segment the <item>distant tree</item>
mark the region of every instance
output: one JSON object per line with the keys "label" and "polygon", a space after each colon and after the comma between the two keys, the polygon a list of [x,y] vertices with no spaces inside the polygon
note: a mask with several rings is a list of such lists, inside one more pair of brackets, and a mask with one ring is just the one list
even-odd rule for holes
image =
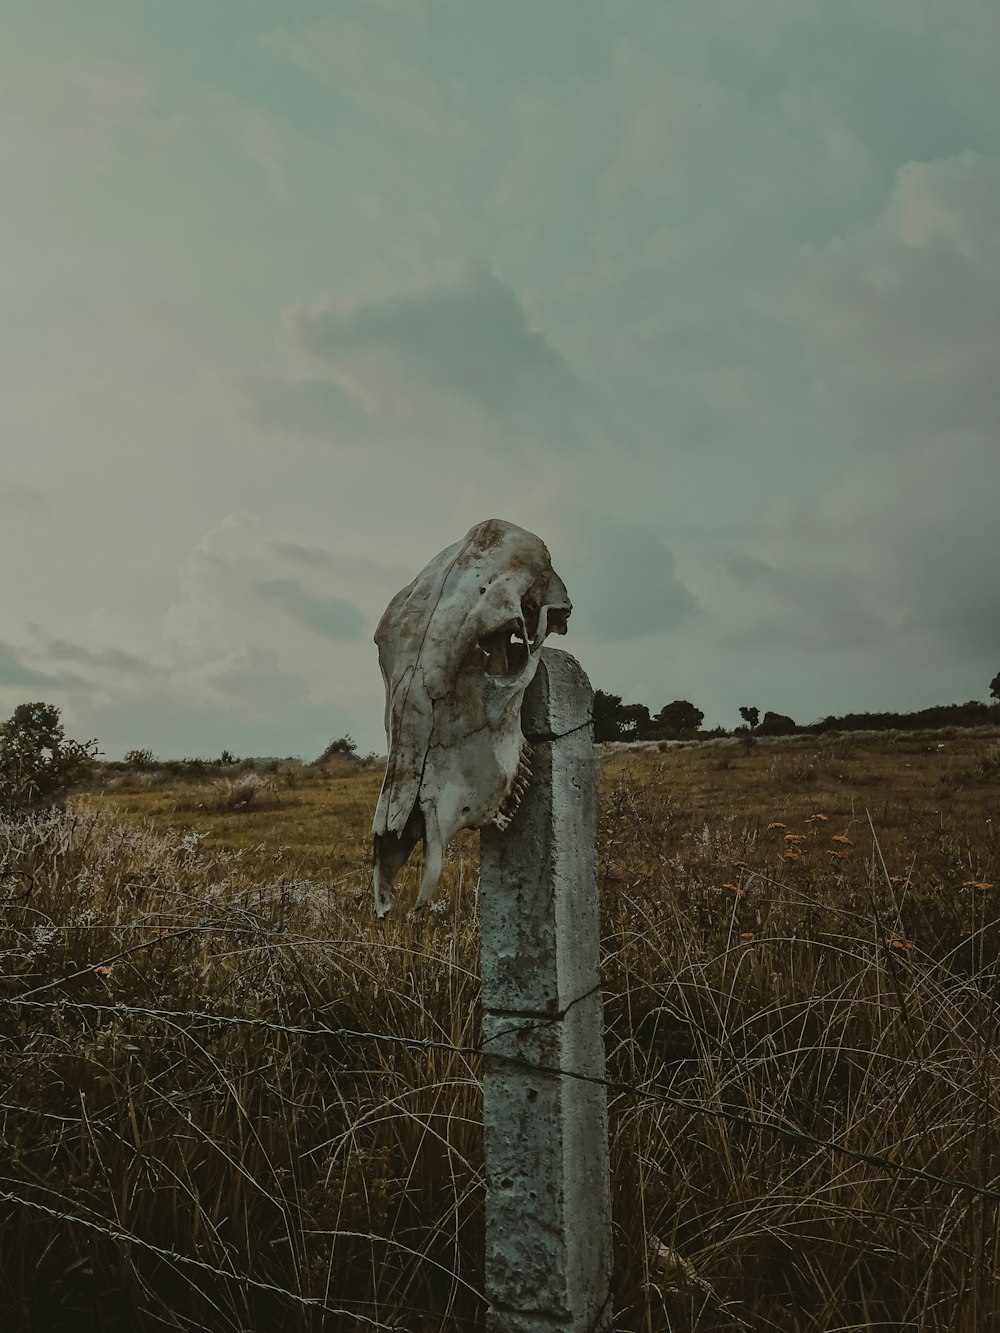
{"label": "distant tree", "polygon": [[704,713],[687,700],[675,700],[659,710],[654,719],[654,731],[667,738],[681,738],[695,735],[704,720]]}
{"label": "distant tree", "polygon": [[776,736],[792,734],[797,730],[794,720],[789,716],[770,711],[766,711],[763,719],[759,726],[760,734]]}
{"label": "distant tree", "polygon": [[63,799],[70,788],[87,775],[97,752],[97,742],[93,740],[83,743],[66,738],[57,707],[42,701],[18,705],[9,719],[0,725],[0,810],[17,811]]}
{"label": "distant tree", "polygon": [[217,760],[217,764],[224,767],[236,765],[239,761],[228,749],[224,749]]}
{"label": "distant tree", "polygon": [[593,706],[594,740],[598,742],[615,741],[621,739],[621,713],[622,703],[621,696],[605,692],[599,689],[595,691]]}
{"label": "distant tree", "polygon": [[991,697],[998,702],[1000,702],[1000,673],[999,671],[990,683],[989,689]]}
{"label": "distant tree", "polygon": [[319,765],[336,756],[356,757],[357,745],[349,735],[345,735],[338,738],[331,740],[324,750],[314,762],[315,765]]}
{"label": "distant tree", "polygon": [[620,696],[597,690],[594,697],[593,713],[594,721],[594,738],[596,742],[634,740],[642,738],[648,731],[650,724],[649,710],[643,703],[623,704]]}
{"label": "distant tree", "polygon": [[635,704],[621,705],[618,711],[619,733],[623,740],[641,739],[648,731],[650,726],[650,714],[648,708],[640,703]]}
{"label": "distant tree", "polygon": [[758,707],[740,706],[739,711],[740,715],[752,730],[759,724],[759,711]]}
{"label": "distant tree", "polygon": [[19,704],[9,719],[0,726],[0,732],[10,745],[16,738],[33,749],[52,752],[59,748],[64,740],[64,731],[60,718],[60,711],[57,706],[41,702]]}

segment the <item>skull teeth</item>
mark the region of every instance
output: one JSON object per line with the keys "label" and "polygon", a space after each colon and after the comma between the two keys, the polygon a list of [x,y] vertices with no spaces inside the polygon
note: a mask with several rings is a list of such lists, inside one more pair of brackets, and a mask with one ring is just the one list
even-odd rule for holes
{"label": "skull teeth", "polygon": [[496,826],[505,830],[518,810],[524,795],[528,788],[530,772],[526,773],[523,768],[519,767],[493,821]]}

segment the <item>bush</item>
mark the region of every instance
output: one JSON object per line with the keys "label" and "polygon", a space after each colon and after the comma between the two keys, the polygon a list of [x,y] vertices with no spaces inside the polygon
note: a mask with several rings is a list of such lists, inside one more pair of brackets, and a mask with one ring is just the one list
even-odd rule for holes
{"label": "bush", "polygon": [[796,724],[791,717],[767,710],[762,721],[757,728],[758,734],[770,736],[783,736],[793,734],[796,730]]}
{"label": "bush", "polygon": [[62,801],[71,788],[87,776],[98,751],[96,739],[81,743],[65,737],[58,707],[42,702],[20,704],[9,719],[0,726],[0,811],[12,813]]}
{"label": "bush", "polygon": [[125,753],[122,763],[126,768],[136,771],[149,771],[157,766],[157,760],[151,749],[145,748],[141,749],[132,749]]}
{"label": "bush", "polygon": [[266,797],[273,797],[275,790],[275,784],[255,773],[246,773],[234,779],[216,779],[211,785],[211,805],[218,810],[246,810],[255,804],[260,807]]}
{"label": "bush", "polygon": [[337,756],[355,758],[357,750],[357,744],[348,734],[344,736],[331,740],[324,750],[314,762],[317,767],[330,759]]}

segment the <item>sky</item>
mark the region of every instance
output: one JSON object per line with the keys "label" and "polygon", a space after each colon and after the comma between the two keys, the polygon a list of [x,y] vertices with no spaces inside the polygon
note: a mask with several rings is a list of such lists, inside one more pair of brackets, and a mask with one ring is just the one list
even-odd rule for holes
{"label": "sky", "polygon": [[365,751],[384,752],[383,691],[372,634],[387,601],[436,554],[486,517],[504,518],[542,536],[575,604],[563,647],[579,658],[595,686],[656,709],[680,697],[703,709],[706,726],[738,724],[740,704],[811,720],[846,711],[905,710],[987,696],[1000,656],[1000,11],[990,0],[329,0],[11,0],[0,54],[0,716],[35,698],[59,705],[68,735],[98,739],[104,755],[315,755],[345,732]]}

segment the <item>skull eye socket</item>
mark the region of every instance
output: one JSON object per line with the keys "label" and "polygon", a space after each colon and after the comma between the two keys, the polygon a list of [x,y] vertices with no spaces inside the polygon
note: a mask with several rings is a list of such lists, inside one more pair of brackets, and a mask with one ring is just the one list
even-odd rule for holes
{"label": "skull eye socket", "polygon": [[486,674],[493,677],[515,676],[522,672],[529,660],[529,650],[523,622],[513,621],[483,636],[478,642],[479,649],[483,656],[483,665]]}

